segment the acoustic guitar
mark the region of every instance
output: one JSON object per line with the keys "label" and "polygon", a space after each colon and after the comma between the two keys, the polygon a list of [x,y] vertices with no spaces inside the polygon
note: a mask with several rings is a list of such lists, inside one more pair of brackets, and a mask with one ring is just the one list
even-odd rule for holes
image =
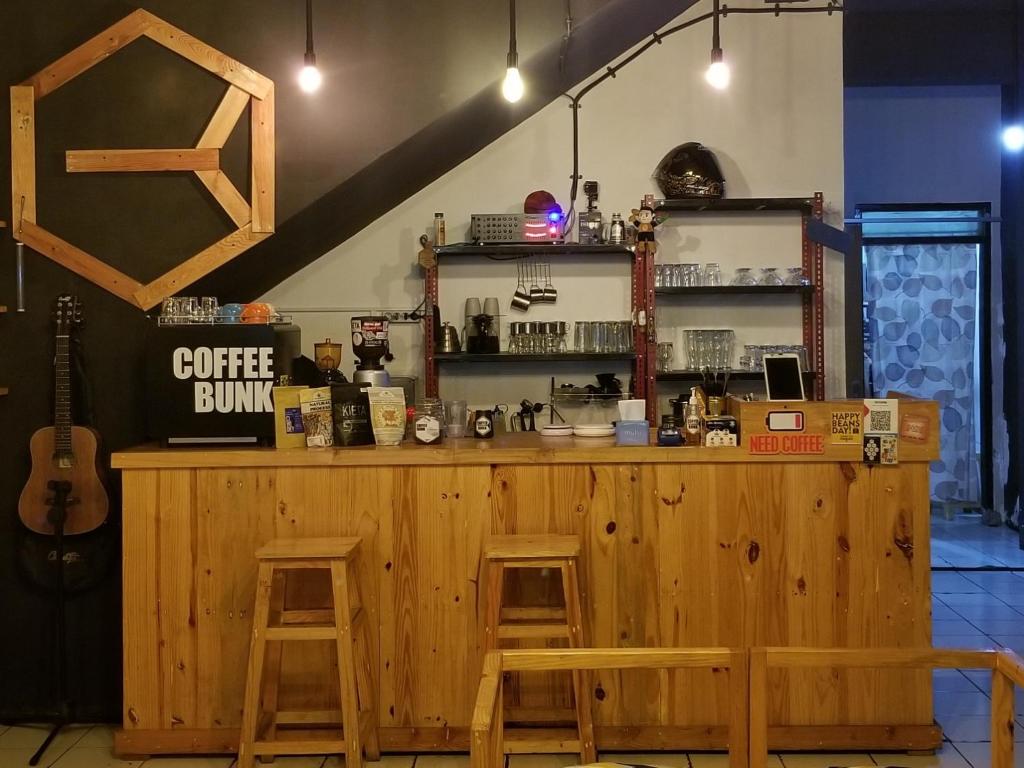
{"label": "acoustic guitar", "polygon": [[63,532],[70,535],[89,532],[99,527],[108,516],[109,500],[103,483],[99,460],[99,438],[94,429],[72,425],[71,407],[70,336],[82,321],[81,305],[76,297],[66,295],[58,297],[54,317],[56,326],[55,391],[54,426],[40,429],[31,437],[30,446],[32,466],[31,473],[19,499],[18,512],[22,523],[33,532],[46,535],[55,534],[55,524],[63,519]]}

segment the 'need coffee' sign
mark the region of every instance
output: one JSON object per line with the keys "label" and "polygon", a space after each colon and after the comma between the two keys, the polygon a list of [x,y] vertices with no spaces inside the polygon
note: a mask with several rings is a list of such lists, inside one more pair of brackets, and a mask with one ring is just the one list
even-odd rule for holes
{"label": "'need coffee' sign", "polygon": [[152,438],[178,441],[197,440],[269,439],[273,434],[273,389],[280,350],[275,349],[276,335],[272,326],[255,325],[195,326],[154,328],[147,358],[147,389],[146,393],[149,432]]}

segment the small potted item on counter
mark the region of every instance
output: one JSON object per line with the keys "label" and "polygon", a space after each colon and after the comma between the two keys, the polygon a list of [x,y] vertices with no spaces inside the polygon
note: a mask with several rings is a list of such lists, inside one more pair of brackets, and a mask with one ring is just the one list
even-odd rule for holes
{"label": "small potted item on counter", "polygon": [[407,419],[404,390],[400,387],[369,387],[367,391],[370,408],[371,421],[375,441],[378,446],[399,446],[404,438]]}

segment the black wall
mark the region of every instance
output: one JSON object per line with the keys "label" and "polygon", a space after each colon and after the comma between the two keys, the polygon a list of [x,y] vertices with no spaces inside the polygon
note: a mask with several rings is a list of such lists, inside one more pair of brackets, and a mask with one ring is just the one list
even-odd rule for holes
{"label": "black wall", "polygon": [[[369,222],[383,210],[424,185],[692,4],[693,0],[573,0],[577,29],[566,61],[559,56],[565,5],[541,0],[520,3],[520,54],[547,76],[519,108],[510,108],[493,95],[504,68],[508,24],[505,0],[449,0],[428,3],[403,0],[315,0],[316,46],[325,86],[314,98],[301,94],[294,83],[305,46],[302,0],[149,0],[143,7],[275,80],[277,87],[277,206],[279,234],[190,292],[215,292],[224,300],[249,300]],[[221,96],[221,82],[143,39],[46,97],[37,106],[38,221],[43,226],[142,281],[153,278],[231,230],[230,224],[189,174],[65,174],[64,150],[75,148],[192,146]],[[14,246],[7,229],[0,241],[0,301],[13,311],[0,316],[0,385],[11,389],[0,401],[0,612],[0,719],[33,718],[51,706],[55,681],[53,611],[47,595],[31,587],[15,564],[23,541],[15,504],[28,472],[28,438],[34,430],[51,422],[52,336],[49,313],[56,294],[75,292],[84,302],[86,325],[80,334],[94,402],[94,421],[110,451],[144,440],[141,362],[150,325],[143,313],[34,253],[26,251],[27,313],[14,313]],[[13,86],[133,10],[136,4],[115,0],[41,0],[0,4],[0,81]],[[69,615],[73,694],[80,720],[120,719],[120,585],[116,567],[97,588],[72,598]],[[243,194],[247,191],[248,131],[244,122],[227,146],[222,163]],[[4,98],[0,145],[9,146],[8,109]],[[11,211],[9,183],[0,183],[0,211]],[[114,535],[119,514],[116,476],[112,476]],[[9,161],[0,151],[0,179],[9,178]]]}

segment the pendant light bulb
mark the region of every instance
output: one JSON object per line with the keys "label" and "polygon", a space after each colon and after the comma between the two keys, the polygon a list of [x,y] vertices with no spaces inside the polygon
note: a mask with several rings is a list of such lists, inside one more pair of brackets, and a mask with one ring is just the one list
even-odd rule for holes
{"label": "pendant light bulb", "polygon": [[307,93],[312,93],[317,91],[320,87],[322,83],[322,75],[315,63],[315,58],[312,63],[307,62],[300,72],[298,79],[299,85],[302,90]]}
{"label": "pendant light bulb", "polygon": [[731,80],[731,71],[728,64],[723,60],[721,48],[713,52],[712,61],[705,74],[705,78],[708,84],[717,90],[724,90],[729,87]]}
{"label": "pendant light bulb", "polygon": [[515,103],[519,101],[524,94],[524,83],[518,68],[519,67],[511,66],[507,69],[506,75],[502,84],[502,92],[505,99],[511,103]]}

